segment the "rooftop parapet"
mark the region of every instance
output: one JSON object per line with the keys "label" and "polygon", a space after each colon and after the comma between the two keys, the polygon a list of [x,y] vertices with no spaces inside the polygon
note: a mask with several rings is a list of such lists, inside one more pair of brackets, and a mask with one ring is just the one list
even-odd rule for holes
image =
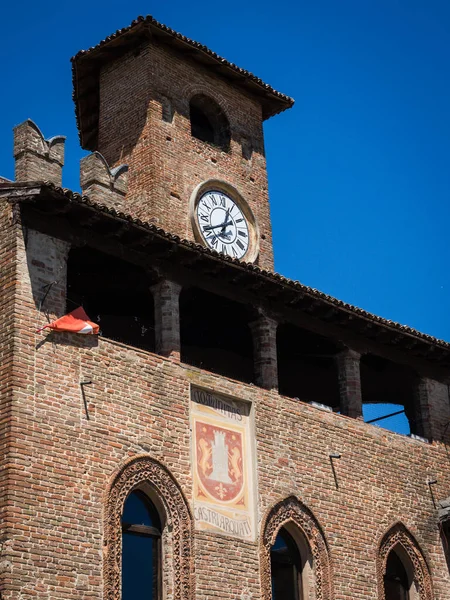
{"label": "rooftop parapet", "polygon": [[18,182],[41,181],[50,181],[59,187],[62,183],[62,170],[64,163],[64,149],[66,136],[54,136],[46,140],[38,127],[32,120],[28,119],[14,128],[14,147],[15,169],[15,178]]}
{"label": "rooftop parapet", "polygon": [[99,152],[95,152],[83,158],[80,162],[80,183],[83,195],[87,196],[93,201],[99,204],[103,204],[109,208],[122,209],[123,202],[127,191],[128,175],[128,165],[121,165],[111,169],[103,156]]}

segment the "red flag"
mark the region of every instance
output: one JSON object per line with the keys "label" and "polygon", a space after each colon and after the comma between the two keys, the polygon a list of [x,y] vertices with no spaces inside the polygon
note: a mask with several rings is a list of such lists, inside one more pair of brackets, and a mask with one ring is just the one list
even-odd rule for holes
{"label": "red flag", "polygon": [[99,333],[99,325],[96,324],[90,321],[86,313],[82,307],[78,307],[77,309],[36,331],[39,332],[47,328],[57,331],[64,331],[85,334],[93,334],[95,335]]}

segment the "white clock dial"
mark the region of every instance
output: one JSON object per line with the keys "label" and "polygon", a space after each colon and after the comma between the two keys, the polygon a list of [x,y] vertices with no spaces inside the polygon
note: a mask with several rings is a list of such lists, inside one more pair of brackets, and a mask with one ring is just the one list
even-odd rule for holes
{"label": "white clock dial", "polygon": [[199,230],[206,244],[212,249],[231,257],[241,259],[246,254],[249,247],[249,229],[247,221],[239,206],[224,192],[216,190],[212,190],[204,193],[200,198],[196,207],[196,214]]}

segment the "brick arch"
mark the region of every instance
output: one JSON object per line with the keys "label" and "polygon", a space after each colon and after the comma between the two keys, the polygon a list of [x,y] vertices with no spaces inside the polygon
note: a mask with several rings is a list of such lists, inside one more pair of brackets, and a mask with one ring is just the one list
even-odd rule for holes
{"label": "brick arch", "polygon": [[283,526],[292,523],[300,530],[308,544],[312,555],[315,580],[314,600],[333,600],[334,596],[332,584],[332,572],[330,554],[324,535],[317,520],[309,509],[293,495],[275,504],[267,513],[261,525],[261,543],[260,552],[262,600],[271,600],[272,596],[271,589],[271,578],[270,551],[279,531]]}
{"label": "brick arch", "polygon": [[377,555],[377,566],[378,596],[379,600],[385,600],[384,587],[384,575],[386,571],[387,560],[391,551],[400,546],[407,555],[410,560],[414,570],[413,581],[417,590],[419,600],[433,600],[433,596],[432,583],[429,569],[424,556],[416,540],[403,523],[399,522],[390,528],[388,532],[381,538]]}
{"label": "brick arch", "polygon": [[181,90],[181,94],[188,107],[190,99],[196,95],[204,95],[209,97],[215,101],[215,102],[228,117],[229,109],[228,103],[224,97],[213,85],[209,85],[207,82],[197,83],[188,82]]}
{"label": "brick arch", "polygon": [[121,566],[122,538],[121,519],[125,500],[131,491],[143,486],[150,488],[157,497],[165,512],[166,529],[170,532],[169,551],[167,555],[171,557],[171,570],[173,582],[173,600],[194,600],[195,594],[192,551],[193,547],[193,520],[186,500],[179,486],[170,471],[158,461],[148,456],[140,456],[131,458],[116,472],[108,489],[105,506],[104,541],[104,600],[121,600]]}
{"label": "brick arch", "polygon": [[231,138],[231,132],[229,120],[225,112],[217,101],[207,94],[201,93],[197,93],[190,97],[189,103],[190,111],[191,127],[194,128],[193,110],[199,111],[199,115],[204,115],[211,126],[214,138],[213,143],[217,146],[226,151],[229,149]]}

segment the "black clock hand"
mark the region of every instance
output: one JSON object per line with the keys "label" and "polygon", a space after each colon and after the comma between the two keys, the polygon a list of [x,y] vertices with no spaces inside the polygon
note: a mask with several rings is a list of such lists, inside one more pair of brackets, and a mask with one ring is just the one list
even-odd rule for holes
{"label": "black clock hand", "polygon": [[225,231],[225,229],[228,225],[227,220],[229,216],[230,209],[227,209],[225,216],[224,223],[221,230],[221,233],[224,233]]}
{"label": "black clock hand", "polygon": [[232,224],[233,222],[231,221],[229,221],[224,223],[216,225],[211,225],[203,227],[203,230],[206,231],[212,230],[220,227],[223,228],[224,228],[227,226]]}

